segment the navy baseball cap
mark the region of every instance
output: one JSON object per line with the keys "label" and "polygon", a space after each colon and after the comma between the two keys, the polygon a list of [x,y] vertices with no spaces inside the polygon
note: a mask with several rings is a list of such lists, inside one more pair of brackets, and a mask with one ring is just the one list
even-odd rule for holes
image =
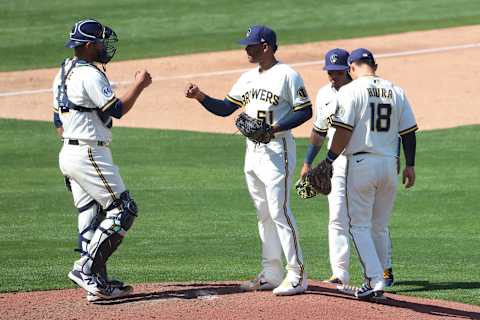
{"label": "navy baseball cap", "polygon": [[277,39],[276,34],[273,30],[266,26],[262,25],[254,25],[248,29],[245,39],[239,41],[239,44],[246,45],[253,45],[263,43],[268,43],[271,47],[275,48],[277,45]]}
{"label": "navy baseball cap", "polygon": [[79,21],[73,26],[69,36],[69,40],[65,46],[69,48],[73,48],[78,47],[85,44],[85,43],[100,40],[109,38],[114,31],[108,27],[104,26],[99,22],[93,19],[87,19]]}
{"label": "navy baseball cap", "polygon": [[348,60],[349,56],[349,52],[343,49],[339,48],[336,48],[329,51],[325,54],[325,63],[323,69],[323,70],[330,71],[345,71],[349,70]]}
{"label": "navy baseball cap", "polygon": [[356,61],[363,60],[369,60],[375,63],[375,60],[373,54],[367,49],[363,48],[359,48],[352,51],[349,58],[348,59],[348,63],[349,65]]}

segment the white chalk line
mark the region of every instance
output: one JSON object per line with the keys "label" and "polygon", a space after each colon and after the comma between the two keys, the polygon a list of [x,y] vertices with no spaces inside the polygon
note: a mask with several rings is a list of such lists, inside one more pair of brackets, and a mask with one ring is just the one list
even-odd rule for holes
{"label": "white chalk line", "polygon": [[[375,55],[376,58],[388,58],[397,57],[418,55],[432,53],[440,53],[454,50],[478,48],[480,47],[480,43],[473,43],[471,44],[457,45],[442,47],[397,52],[380,54]],[[251,69],[235,69],[211,72],[163,77],[154,77],[151,81],[165,81],[183,79],[201,78],[243,73]],[[47,89],[27,90],[23,91],[3,92],[0,93],[0,97],[31,95],[42,93],[47,93],[53,90],[49,88]],[[311,61],[295,63],[288,64],[293,67],[300,67],[325,64],[323,60],[314,60],[316,61]],[[133,83],[132,79],[124,81],[112,82],[112,86],[127,85]]]}

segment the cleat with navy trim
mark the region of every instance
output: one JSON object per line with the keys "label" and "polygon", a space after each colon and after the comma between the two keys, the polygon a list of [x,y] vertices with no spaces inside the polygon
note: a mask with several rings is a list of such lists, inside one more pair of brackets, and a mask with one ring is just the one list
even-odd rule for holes
{"label": "cleat with navy trim", "polygon": [[368,300],[385,300],[386,298],[384,295],[384,290],[372,288],[369,284],[365,283],[364,283],[361,288],[360,288],[355,292],[355,296],[359,299]]}
{"label": "cleat with navy trim", "polygon": [[356,292],[360,289],[357,287],[348,285],[340,284],[341,285],[337,285],[337,290],[341,292],[342,293],[352,296],[355,296]]}
{"label": "cleat with navy trim", "polygon": [[374,290],[373,289],[369,284],[365,283],[364,283],[361,288],[358,289],[355,293],[355,297],[359,298],[360,299],[367,299],[374,295],[373,294]]}
{"label": "cleat with navy trim", "polygon": [[[79,286],[83,288],[83,280],[81,275],[81,271],[74,269],[73,270],[69,272],[68,277],[72,282]],[[116,287],[120,288],[125,286],[125,285],[122,281],[112,278],[113,279],[103,278],[103,280],[106,284],[108,286]]]}
{"label": "cleat with navy trim", "polygon": [[113,299],[122,297],[127,295],[131,293],[133,289],[131,286],[116,287],[107,285],[104,279],[95,274],[88,275],[80,272],[83,282],[81,283],[81,287],[91,294],[104,299]]}
{"label": "cleat with navy trim", "polygon": [[390,287],[393,286],[394,282],[394,277],[392,268],[389,268],[384,270],[384,277],[385,285],[386,287]]}
{"label": "cleat with navy trim", "polygon": [[291,281],[288,277],[284,279],[282,283],[276,288],[273,290],[273,294],[279,296],[286,296],[299,294],[304,293],[307,289],[308,285],[306,276],[304,276],[304,277],[295,281]]}
{"label": "cleat with navy trim", "polygon": [[241,289],[245,291],[268,291],[272,290],[278,286],[278,283],[275,283],[266,279],[262,272],[254,278],[254,279],[243,282],[240,286]]}
{"label": "cleat with navy trim", "polygon": [[119,287],[109,287],[111,291],[111,292],[110,296],[106,297],[102,297],[88,292],[86,297],[88,302],[93,302],[91,303],[98,302],[108,300],[121,298],[130,295],[133,291],[133,287],[128,285],[127,286]]}
{"label": "cleat with navy trim", "polygon": [[73,270],[68,273],[68,277],[74,284],[78,285],[78,286],[83,288],[83,279],[81,275],[81,272],[78,270],[73,269]]}

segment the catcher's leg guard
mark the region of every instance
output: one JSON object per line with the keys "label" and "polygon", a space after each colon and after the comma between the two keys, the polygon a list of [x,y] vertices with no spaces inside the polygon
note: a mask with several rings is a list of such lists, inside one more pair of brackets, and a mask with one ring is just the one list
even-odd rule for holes
{"label": "catcher's leg guard", "polygon": [[78,209],[79,213],[78,218],[78,230],[79,234],[78,239],[78,249],[74,250],[80,252],[81,256],[86,255],[88,251],[88,247],[96,229],[105,218],[105,213],[100,206],[94,199],[86,205]]}
{"label": "catcher's leg guard", "polygon": [[83,274],[102,273],[105,269],[105,265],[108,259],[111,255],[119,246],[127,232],[133,224],[133,222],[138,213],[137,207],[134,201],[130,196],[128,191],[124,191],[117,200],[112,203],[107,210],[106,218],[100,224],[96,230],[90,243],[88,250],[88,257],[82,267]]}

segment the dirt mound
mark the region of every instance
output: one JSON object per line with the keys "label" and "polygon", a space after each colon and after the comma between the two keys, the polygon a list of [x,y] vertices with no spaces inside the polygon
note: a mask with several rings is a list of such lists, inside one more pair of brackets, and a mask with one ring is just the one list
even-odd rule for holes
{"label": "dirt mound", "polygon": [[448,318],[480,319],[480,307],[444,301],[421,299],[391,294],[387,294],[387,300],[381,303],[375,303],[357,300],[353,297],[339,293],[334,286],[315,281],[311,281],[306,294],[288,297],[276,297],[270,292],[257,292],[245,293],[241,291],[237,282],[148,284],[136,285],[134,294],[125,298],[94,304],[87,303],[83,289],[72,289],[9,294],[0,294],[0,310],[2,319],[126,319],[293,319],[442,319]]}

